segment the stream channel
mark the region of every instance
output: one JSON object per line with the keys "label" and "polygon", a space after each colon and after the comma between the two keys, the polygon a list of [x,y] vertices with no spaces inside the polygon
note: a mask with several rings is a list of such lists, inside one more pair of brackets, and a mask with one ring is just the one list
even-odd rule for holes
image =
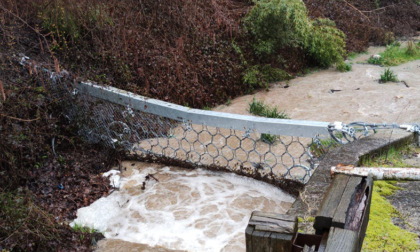
{"label": "stream channel", "polygon": [[[98,243],[98,251],[245,251],[245,238],[244,231],[252,211],[257,210],[280,213],[285,213],[294,201],[293,197],[270,185],[232,174],[211,172],[202,170],[188,170],[175,167],[166,167],[162,165],[125,161],[122,165],[122,172],[110,174],[113,185],[119,188],[107,197],[98,200],[88,207],[79,209],[75,223],[103,231],[106,238]],[[247,114],[248,103],[252,101],[253,97],[271,106],[277,106],[293,119],[334,122],[339,121],[346,123],[357,121],[376,123],[420,123],[420,114],[418,110],[420,106],[420,60],[414,61],[391,68],[397,75],[400,82],[379,84],[380,74],[384,71],[384,67],[366,64],[368,57],[385,49],[378,47],[371,47],[368,51],[352,60],[353,68],[351,72],[341,73],[331,68],[293,79],[289,83],[281,82],[273,84],[268,91],[263,91],[232,100],[229,105],[221,105],[213,110],[230,113]]]}

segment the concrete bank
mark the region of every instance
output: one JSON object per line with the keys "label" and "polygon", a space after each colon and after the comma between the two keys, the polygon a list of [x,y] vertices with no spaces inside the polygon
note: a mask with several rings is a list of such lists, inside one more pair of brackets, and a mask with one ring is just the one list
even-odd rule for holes
{"label": "concrete bank", "polygon": [[[357,166],[361,157],[384,150],[392,146],[396,146],[406,144],[415,140],[415,134],[399,129],[395,129],[393,130],[381,130],[376,134],[342,146],[336,148],[330,151],[323,159],[301,193],[299,197],[293,204],[287,214],[294,215],[304,218],[313,217],[315,216],[326,192],[332,181],[330,171],[331,166],[334,166],[341,163],[342,164]],[[304,222],[299,224],[299,229],[307,233],[314,233],[312,222]]]}

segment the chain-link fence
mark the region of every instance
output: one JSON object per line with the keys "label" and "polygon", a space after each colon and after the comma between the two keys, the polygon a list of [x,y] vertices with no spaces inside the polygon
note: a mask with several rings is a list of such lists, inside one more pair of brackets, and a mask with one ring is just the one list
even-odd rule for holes
{"label": "chain-link fence", "polygon": [[[56,85],[50,88],[65,101],[72,104],[67,111],[67,118],[74,123],[78,123],[79,133],[91,143],[99,143],[122,150],[139,157],[153,157],[159,159],[172,160],[174,164],[187,164],[194,166],[213,167],[255,177],[269,177],[273,180],[287,179],[306,183],[323,156],[332,148],[374,133],[377,129],[390,128],[405,128],[411,131],[419,131],[418,125],[372,124],[357,122],[349,124],[279,119],[273,119],[193,109],[136,95],[125,91],[88,82],[71,83],[67,73],[57,74],[46,69],[42,69]],[[23,56],[21,64],[36,67]]]}

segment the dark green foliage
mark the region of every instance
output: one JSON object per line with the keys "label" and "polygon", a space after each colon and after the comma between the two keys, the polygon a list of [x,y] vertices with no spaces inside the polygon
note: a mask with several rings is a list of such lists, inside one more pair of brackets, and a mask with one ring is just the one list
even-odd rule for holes
{"label": "dark green foliage", "polygon": [[406,47],[401,47],[401,43],[394,43],[391,45],[387,46],[385,51],[378,56],[373,56],[369,58],[368,63],[372,64],[388,66],[394,66],[398,65],[414,60],[420,59],[420,47],[412,41],[408,41]]}
{"label": "dark green foliage", "polygon": [[369,65],[370,64],[379,65],[383,65],[384,61],[383,57],[382,57],[379,55],[373,55],[375,56],[371,56],[368,60]]}
{"label": "dark green foliage", "polygon": [[[254,115],[261,116],[269,118],[286,119],[290,118],[282,111],[278,111],[278,107],[270,107],[264,104],[263,101],[257,101],[254,96],[252,103],[249,103],[249,112]],[[267,143],[272,144],[276,141],[277,137],[276,135],[267,134],[262,132],[261,136],[261,140]]]}
{"label": "dark green foliage", "polygon": [[383,83],[390,82],[388,81],[394,82],[398,82],[398,79],[396,74],[391,70],[389,69],[391,68],[386,68],[381,76],[380,81]]}
{"label": "dark green foliage", "polygon": [[336,67],[337,70],[341,72],[347,72],[352,70],[352,65],[348,63],[342,62],[343,63],[338,63]]}
{"label": "dark green foliage", "polygon": [[322,67],[327,67],[335,63],[341,63],[345,54],[345,37],[344,33],[337,29],[334,22],[328,19],[317,19],[313,21],[309,20],[306,7],[302,1],[296,0],[258,0],[244,20],[245,26],[253,39],[251,43],[257,55],[262,55],[266,56],[274,54],[280,49],[288,47],[294,47],[302,49],[312,58],[313,62]]}
{"label": "dark green foliage", "polygon": [[266,105],[261,101],[257,101],[254,97],[252,102],[248,104],[249,106],[249,112],[254,115],[263,116],[264,116],[265,108],[266,110]]}
{"label": "dark green foliage", "polygon": [[334,22],[328,19],[317,19],[312,22],[312,27],[309,38],[309,41],[306,47],[310,55],[320,67],[327,67],[335,63],[342,64],[345,53],[345,36],[343,32],[337,29]]}
{"label": "dark green foliage", "polygon": [[273,54],[277,49],[288,46],[292,46],[299,47],[305,45],[310,30],[309,21],[307,15],[307,9],[302,1],[294,0],[255,0],[255,5],[244,19],[246,28],[253,37],[254,38],[253,45],[255,51],[257,55],[266,54]]}
{"label": "dark green foliage", "polygon": [[289,119],[289,117],[283,112],[285,111],[278,111],[278,107],[270,107],[267,105],[262,102],[264,101],[257,101],[254,97],[252,102],[248,104],[249,106],[249,112],[254,115],[270,118],[285,119]]}
{"label": "dark green foliage", "polygon": [[260,88],[262,87],[268,89],[268,84],[271,82],[284,80],[292,78],[290,74],[283,70],[278,68],[274,68],[267,64],[263,66],[255,65],[245,70],[243,77],[243,82],[248,85],[249,89],[252,90],[256,88]]}
{"label": "dark green foliage", "polygon": [[261,140],[266,143],[271,144],[275,143],[276,139],[277,141],[277,136],[275,135],[267,134],[263,133],[262,135],[261,133]]}

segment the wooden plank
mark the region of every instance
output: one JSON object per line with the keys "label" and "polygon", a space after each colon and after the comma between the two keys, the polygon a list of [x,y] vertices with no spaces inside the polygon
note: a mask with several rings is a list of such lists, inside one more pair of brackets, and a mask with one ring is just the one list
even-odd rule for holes
{"label": "wooden plank", "polygon": [[280,225],[289,223],[294,223],[294,221],[286,221],[278,219],[271,218],[269,217],[265,217],[253,215],[250,221],[261,222],[273,223],[280,224]]}
{"label": "wooden plank", "polygon": [[362,247],[364,238],[365,236],[369,220],[370,209],[372,196],[373,188],[373,180],[372,176],[370,176],[366,178],[366,187],[368,197],[367,198],[366,203],[366,207],[364,213],[363,212],[362,222],[359,233],[359,244],[358,251],[360,251]]}
{"label": "wooden plank", "polygon": [[357,232],[350,230],[343,229],[335,227],[331,227],[329,234],[326,248],[325,252],[356,252],[358,248],[358,236]]}
{"label": "wooden plank", "polygon": [[289,234],[290,235],[287,234],[271,233],[270,237],[271,243],[271,247],[270,245],[271,250],[269,251],[278,252],[288,252],[292,251],[293,237],[295,235]]}
{"label": "wooden plank", "polygon": [[333,217],[332,224],[332,226],[342,228],[344,228],[345,225],[349,207],[354,194],[356,193],[356,188],[361,184],[363,177],[353,176],[351,177],[350,177],[342,196],[339,204]]}
{"label": "wooden plank", "polygon": [[258,231],[254,231],[252,235],[252,252],[261,252],[270,251],[270,240],[269,242],[270,233],[266,232]]}
{"label": "wooden plank", "polygon": [[326,249],[327,242],[328,240],[328,236],[329,232],[324,232],[324,235],[323,233],[322,237],[318,250],[318,252],[324,252]]}
{"label": "wooden plank", "polygon": [[245,231],[246,245],[246,252],[252,252],[252,234],[254,230],[254,227],[249,225],[248,225]]}
{"label": "wooden plank", "polygon": [[297,217],[295,216],[284,214],[280,214],[268,212],[254,211],[253,212],[252,216],[268,217],[271,218],[279,220],[289,221],[293,222],[297,221]]}
{"label": "wooden plank", "polygon": [[342,195],[349,180],[349,176],[340,174],[337,174],[334,178],[325,196],[322,201],[321,206],[315,218],[314,227],[316,231],[316,234],[321,235],[327,230],[331,227],[333,217],[336,210],[341,200]]}
{"label": "wooden plank", "polygon": [[255,225],[255,230],[260,231],[273,232],[285,234],[293,234],[295,233],[294,230],[287,227],[276,226],[268,225]]}
{"label": "wooden plank", "polygon": [[245,231],[246,245],[246,251],[249,252],[272,251],[287,252],[291,251],[294,236],[297,231],[298,226],[297,217],[272,213],[266,213],[254,211],[251,216],[247,227]]}
{"label": "wooden plank", "polygon": [[278,233],[293,233],[297,231],[297,220],[296,222],[284,221],[266,218],[266,217],[253,216],[249,222],[248,224],[251,225],[265,226],[276,227],[279,229]]}

